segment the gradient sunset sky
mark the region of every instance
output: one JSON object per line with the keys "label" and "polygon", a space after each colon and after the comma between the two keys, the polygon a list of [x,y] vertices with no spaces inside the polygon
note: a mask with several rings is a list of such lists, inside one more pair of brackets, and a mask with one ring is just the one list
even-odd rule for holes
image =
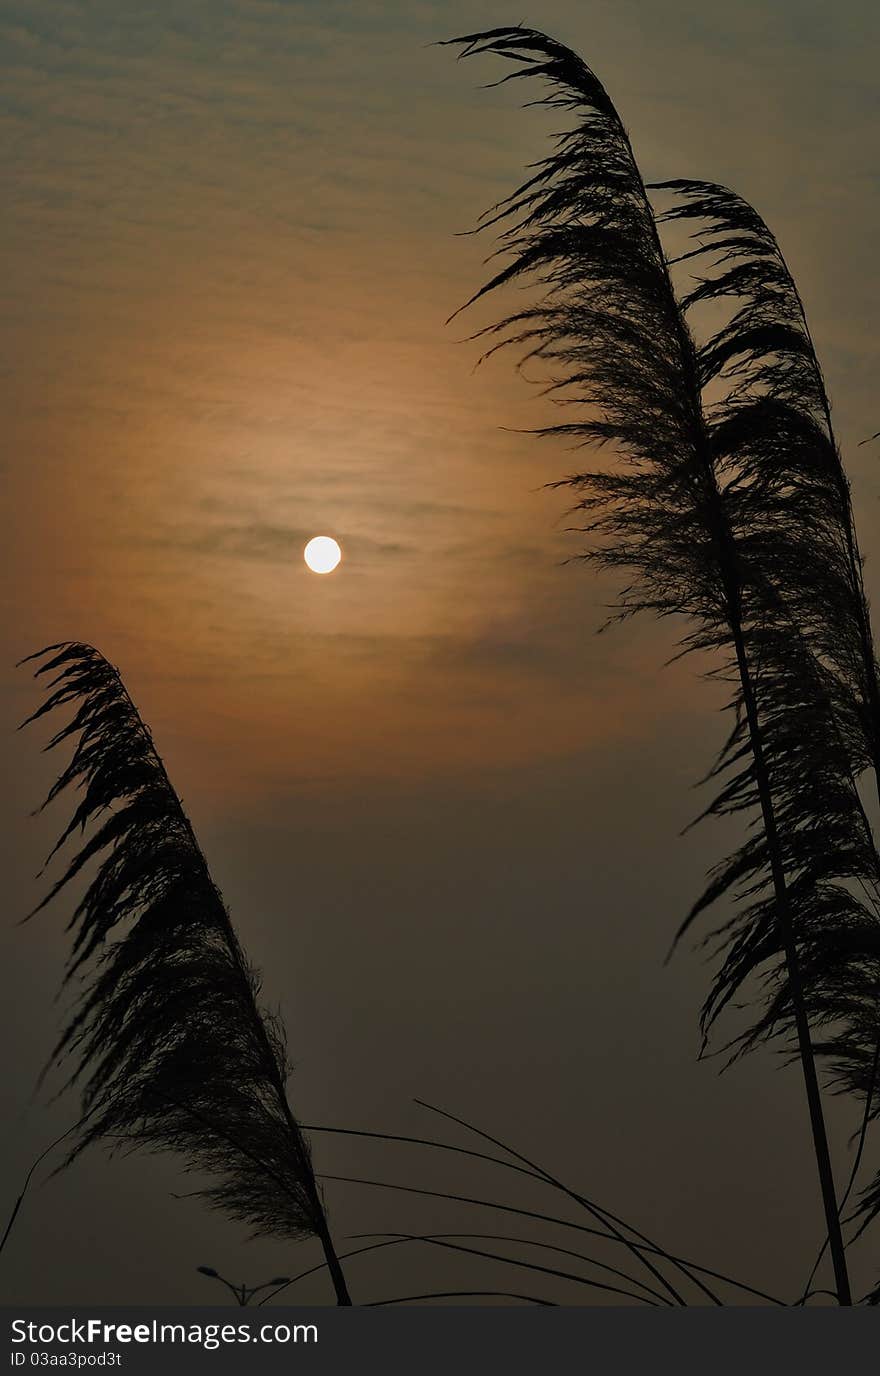
{"label": "gradient sunset sky", "polygon": [[[578,50],[600,75],[625,120],[646,180],[691,175],[729,183],[753,202],[776,231],[805,301],[853,486],[869,591],[880,604],[880,447],[858,443],[877,430],[878,16],[869,0],[717,3],[547,0],[530,16],[500,4],[254,0],[0,0],[3,308],[0,318],[5,454],[2,710],[10,772],[2,803],[7,903],[4,939],[2,1184],[10,1207],[32,1156],[76,1117],[76,1101],[31,1094],[61,1017],[53,1001],[64,959],[63,910],[14,925],[44,892],[34,875],[66,816],[30,819],[60,761],[39,755],[46,732],[12,733],[39,696],[17,659],[51,641],[87,639],[119,666],[186,805],[249,954],[264,970],[266,999],[284,1012],[296,1067],[290,1099],[306,1121],[406,1132],[430,1127],[409,1102],[416,1093],[481,1122],[680,1250],[781,1291],[799,1284],[802,1258],[821,1233],[798,1077],[760,1058],[719,1080],[713,1064],[697,1064],[697,1014],[709,975],[689,951],[662,968],[671,935],[730,836],[717,826],[677,838],[702,801],[691,789],[723,736],[718,695],[689,664],[662,668],[675,646],[670,627],[633,623],[595,637],[615,588],[575,562],[564,494],[542,489],[576,464],[563,448],[514,432],[548,421],[548,405],[503,355],[474,371],[480,348],[465,337],[493,313],[443,322],[483,280],[491,241],[462,235],[547,150],[548,116],[518,107],[523,91],[479,89],[502,72],[488,60],[461,63],[433,41],[495,24],[532,22]],[[29,1197],[1,1265],[8,1302],[195,1302],[213,1298],[193,1268],[205,1262],[245,1280],[308,1264],[302,1249],[244,1241],[238,1229],[169,1192],[190,1189],[168,1162],[107,1163],[97,1152]],[[314,1137],[318,1166],[448,1188],[501,1186],[453,1167]],[[336,1231],[446,1223],[450,1214],[342,1187],[327,1192]],[[351,1270],[356,1302],[414,1277],[401,1259]],[[344,564],[326,579],[305,570],[301,546],[323,532],[343,544]],[[420,1280],[461,1279],[460,1264],[418,1255]],[[833,1121],[841,1162],[852,1121]],[[318,1281],[301,1300],[326,1298]]]}

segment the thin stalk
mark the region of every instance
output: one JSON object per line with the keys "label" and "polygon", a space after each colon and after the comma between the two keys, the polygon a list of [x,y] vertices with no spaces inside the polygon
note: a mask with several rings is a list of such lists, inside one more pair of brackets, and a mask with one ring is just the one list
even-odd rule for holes
{"label": "thin stalk", "polygon": [[[546,1176],[539,1171],[516,1165],[500,1157],[432,1139],[396,1134],[323,1125],[303,1124],[303,1131],[353,1136],[379,1140],[426,1146],[498,1165],[533,1179],[546,1182]],[[416,1100],[420,1105],[422,1101]]]}
{"label": "thin stalk", "polygon": [[[320,1178],[337,1182],[365,1185],[428,1197],[469,1204],[544,1222],[615,1242],[620,1242],[619,1238],[610,1233],[563,1218],[494,1201],[469,1196],[359,1177],[322,1173]],[[781,1307],[786,1307],[785,1301],[762,1290],[696,1263],[669,1255],[671,1260],[698,1271],[755,1297]],[[637,1250],[662,1256],[658,1249],[642,1244]]]}
{"label": "thin stalk", "polygon": [[[863,1154],[870,1122],[870,1114],[880,1061],[880,1039],[878,1039],[875,1051],[870,1082],[866,1097],[863,1115],[858,1137],[857,1149],[847,1186],[840,1202],[838,1213],[841,1218],[846,1205],[854,1187]],[[798,1303],[803,1305],[811,1293],[810,1288],[828,1245],[828,1236],[825,1237],[805,1286],[804,1291]]]}
{"label": "thin stalk", "polygon": [[340,1261],[335,1249],[322,1207],[321,1212],[322,1225],[319,1230],[318,1236],[322,1246],[331,1278],[337,1298],[337,1306],[351,1306],[352,1302]]}
{"label": "thin stalk", "polygon": [[499,1254],[442,1240],[439,1235],[400,1234],[400,1240],[419,1241],[450,1250],[508,1264],[549,1276],[573,1281],[607,1293],[614,1293],[657,1308],[655,1301],[620,1287],[597,1281],[556,1268],[546,1267],[534,1262],[526,1262]]}
{"label": "thin stalk", "polygon": [[[616,1226],[616,1222],[583,1196],[575,1196],[567,1187],[523,1157],[519,1157],[525,1164],[538,1172],[540,1177],[577,1201],[599,1222],[603,1222],[617,1241],[627,1248],[668,1292],[679,1305],[685,1305],[685,1300],[672,1284]],[[497,1145],[503,1145],[487,1134],[479,1133]],[[423,1101],[417,1099],[415,1102],[421,1105]],[[440,1114],[444,1111],[434,1110]],[[430,1109],[430,1105],[422,1105]]]}
{"label": "thin stalk", "polygon": [[[324,1261],[315,1264],[302,1271],[287,1280],[257,1302],[257,1307],[264,1305],[298,1281],[327,1268],[328,1264],[326,1257]],[[397,1245],[398,1239],[394,1238],[390,1240],[378,1242],[344,1252],[338,1261],[346,1260],[364,1253],[382,1249],[386,1247]]]}
{"label": "thin stalk", "polygon": [[[567,1189],[540,1167],[530,1168],[496,1156],[436,1140],[405,1135],[310,1124],[303,1124],[303,1130],[313,1132],[323,1132],[430,1147],[492,1164],[561,1190],[579,1203],[584,1204],[583,1197]],[[653,1245],[654,1253],[678,1266],[691,1281],[706,1292],[717,1304],[721,1303],[684,1265],[659,1246]],[[597,1205],[592,1205],[597,1210],[646,1242],[650,1240],[619,1218]],[[416,1098],[416,1103],[452,1120],[483,1136],[487,1136],[463,1121]],[[621,1243],[621,1238],[610,1232],[600,1233],[596,1234]],[[517,1154],[497,1139],[489,1138],[511,1154]],[[642,1284],[629,1277],[636,1284]]]}
{"label": "thin stalk", "polygon": [[[398,1247],[405,1243],[431,1243],[437,1239],[431,1234],[421,1234],[395,1233],[390,1237],[384,1232],[381,1243],[371,1243],[365,1247],[356,1247],[342,1254],[342,1261],[352,1256],[359,1256],[366,1252],[377,1252],[386,1247]],[[455,1251],[471,1252],[477,1256],[483,1256],[503,1262],[509,1262],[515,1266],[524,1266],[531,1270],[536,1270],[567,1277],[599,1289],[609,1289],[585,1277],[573,1276],[565,1271],[549,1271],[549,1267],[536,1266],[528,1262],[513,1262],[506,1256],[496,1256],[490,1252],[478,1252],[471,1248],[451,1248]],[[257,1308],[262,1304],[266,1304],[294,1284],[308,1276],[314,1276],[315,1272],[325,1269],[327,1262],[320,1262],[315,1266],[309,1266],[307,1270],[302,1271],[257,1302]],[[536,1299],[535,1296],[521,1295],[508,1291],[455,1291],[446,1293],[461,1295],[504,1295],[512,1299],[530,1299],[537,1304],[547,1304],[554,1308],[553,1300]],[[396,1304],[402,1301],[398,1299],[376,1300],[364,1307],[376,1307],[382,1304]],[[449,1237],[461,1237],[463,1234],[451,1233]],[[425,1295],[421,1299],[433,1299],[433,1295]],[[368,1233],[362,1236],[370,1237],[376,1235]],[[641,1299],[641,1296],[631,1296],[635,1299]],[[412,1300],[420,1296],[410,1296]],[[669,1300],[663,1300],[667,1305]],[[619,1293],[631,1293],[625,1291]]]}
{"label": "thin stalk", "polygon": [[356,1238],[386,1237],[399,1242],[413,1241],[434,1242],[455,1238],[468,1240],[506,1242],[521,1246],[529,1246],[571,1257],[594,1266],[638,1287],[660,1305],[674,1307],[669,1299],[658,1291],[628,1274],[584,1254],[557,1245],[529,1238],[485,1233],[452,1232],[413,1235],[408,1233],[373,1233],[353,1234]]}
{"label": "thin stalk", "polygon": [[32,1178],[37,1168],[49,1153],[82,1125],[83,1118],[56,1138],[35,1158],[26,1175],[20,1192],[16,1200],[5,1228],[0,1245],[1,1254],[10,1235]]}
{"label": "thin stalk", "polygon": [[535,1296],[511,1292],[492,1290],[461,1290],[463,1291],[429,1292],[424,1294],[408,1295],[378,1301],[368,1302],[364,1307],[380,1307],[411,1302],[420,1302],[433,1299],[469,1297],[497,1297],[514,1299],[546,1307],[557,1307],[554,1303]]}
{"label": "thin stalk", "polygon": [[[517,1160],[529,1167],[544,1181],[585,1208],[599,1221],[605,1223],[612,1231],[612,1235],[629,1247],[635,1247],[617,1231],[617,1225],[628,1230],[643,1242],[648,1243],[655,1254],[663,1256],[669,1255],[644,1235],[620,1218],[569,1187],[531,1160],[498,1139],[460,1118],[425,1101],[416,1098],[416,1103],[434,1113],[456,1123],[506,1151]],[[682,1266],[687,1278],[695,1284],[717,1305],[721,1303],[711,1290]],[[684,1302],[666,1281],[666,1287],[680,1303]],[[664,1279],[659,1272],[654,1272],[660,1279]]]}

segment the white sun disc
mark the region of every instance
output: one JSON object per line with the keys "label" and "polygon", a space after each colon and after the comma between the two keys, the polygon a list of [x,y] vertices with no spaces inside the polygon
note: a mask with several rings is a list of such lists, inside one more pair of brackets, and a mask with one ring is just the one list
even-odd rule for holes
{"label": "white sun disc", "polygon": [[309,540],[305,547],[303,556],[306,564],[312,572],[320,574],[327,574],[333,571],[339,564],[342,556],[341,548],[336,540],[328,536],[316,536]]}

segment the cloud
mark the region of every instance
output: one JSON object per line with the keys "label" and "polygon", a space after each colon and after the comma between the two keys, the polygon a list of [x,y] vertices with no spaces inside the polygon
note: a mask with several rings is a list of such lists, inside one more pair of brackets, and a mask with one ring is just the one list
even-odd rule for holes
{"label": "cloud", "polygon": [[[289,563],[291,559],[299,557],[306,542],[315,534],[314,530],[256,523],[249,525],[231,525],[215,526],[199,530],[179,528],[161,535],[144,535],[144,543],[166,549],[221,558],[231,557],[251,560]],[[364,537],[356,537],[349,542],[342,531],[335,531],[335,535],[343,540],[345,557],[354,559],[371,557],[392,558],[412,556],[413,550],[400,543],[381,542]]]}

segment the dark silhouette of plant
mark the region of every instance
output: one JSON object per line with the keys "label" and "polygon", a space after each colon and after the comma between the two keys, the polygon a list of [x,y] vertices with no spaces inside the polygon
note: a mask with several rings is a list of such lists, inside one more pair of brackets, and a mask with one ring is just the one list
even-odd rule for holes
{"label": "dark silhouette of plant", "polygon": [[20,1191],[15,1201],[0,1240],[0,1253],[4,1250],[14,1227],[15,1223],[33,1177],[38,1168],[46,1157],[59,1145],[70,1137],[80,1126],[76,1124],[59,1135],[38,1154],[26,1172]]}
{"label": "dark silhouette of plant", "polygon": [[[740,470],[741,479],[760,484],[764,501],[773,506],[783,502],[790,569],[783,588],[797,623],[811,639],[811,649],[833,676],[828,683],[853,759],[855,774],[871,767],[880,799],[880,685],[849,484],[833,429],[830,404],[800,295],[775,236],[754,208],[734,191],[706,181],[677,180],[655,184],[649,189],[674,192],[677,204],[658,217],[661,222],[698,220],[697,246],[671,262],[711,261],[712,270],[681,302],[686,313],[704,302],[736,299],[736,313],[699,350],[703,386],[723,377],[728,392],[712,413],[720,457]],[[798,520],[788,519],[796,503]]]}
{"label": "dark silhouette of plant", "polygon": [[204,1171],[216,1182],[197,1192],[212,1206],[251,1226],[256,1234],[320,1239],[339,1305],[352,1303],[333,1244],[306,1140],[288,1104],[285,1087],[289,1070],[281,1021],[258,1006],[259,980],[245,959],[224,904],[152,740],[116,669],[93,647],[69,641],[39,651],[37,677],[55,672],[47,698],[29,722],[65,706],[74,708],[72,719],[51,738],[47,750],[75,738],[73,757],[51,789],[43,807],[72,785],[83,794],[52,855],[77,830],[98,823],[34,913],[41,910],[93,861],[98,866],[67,927],[74,933],[66,980],[81,972],[88,975],[75,1010],[50,1059],[50,1065],[71,1058],[75,1064],[67,1084],[81,1083],[84,1114],[64,1165],[100,1139],[181,1154],[188,1170]]}
{"label": "dark silhouette of plant", "polygon": [[713,776],[721,789],[706,813],[758,815],[745,843],[715,873],[684,927],[724,895],[733,898],[738,911],[719,931],[725,957],[703,1017],[707,1028],[748,978],[760,975],[760,1014],[739,1047],[777,1035],[800,1058],[839,1303],[852,1303],[809,1022],[819,978],[841,979],[839,964],[829,973],[825,930],[866,929],[876,923],[878,860],[853,778],[851,723],[841,710],[840,683],[816,651],[826,618],[794,589],[803,572],[792,554],[805,548],[804,524],[819,508],[787,470],[756,472],[749,455],[730,443],[738,417],[736,396],[720,417],[704,406],[703,387],[726,360],[723,339],[710,355],[698,351],[674,288],[653,213],[626,131],[603,85],[575,53],[543,34],[526,28],[501,28],[452,40],[466,56],[489,52],[517,63],[501,82],[539,76],[550,91],[535,103],[574,112],[577,118],[524,184],[484,215],[481,227],[497,226],[507,261],[466,305],[507,284],[527,277],[541,288],[538,300],[477,333],[494,339],[484,356],[513,344],[554,371],[546,392],[562,406],[577,408],[577,418],[542,427],[536,434],[568,437],[581,445],[614,443],[621,460],[616,468],[574,474],[560,482],[575,489],[591,543],[582,557],[630,576],[620,598],[619,618],[645,610],[689,619],[680,652],[709,651],[715,658],[714,676],[730,684],[735,723]]}
{"label": "dark silhouette of plant", "polygon": [[[704,181],[677,180],[656,184],[657,191],[673,191],[677,202],[659,218],[663,221],[696,221],[696,246],[677,260],[712,264],[683,304],[686,311],[703,302],[735,298],[738,309],[701,349],[704,385],[721,375],[731,384],[715,415],[716,432],[723,436],[723,454],[764,491],[766,501],[799,502],[799,522],[788,527],[790,573],[783,586],[793,616],[809,637],[851,757],[853,774],[873,771],[875,789],[880,800],[880,692],[876,656],[849,485],[834,432],[830,404],[801,298],[776,238],[754,207],[728,188]],[[869,1123],[880,1114],[877,1086],[880,1044],[880,920],[865,909],[855,923],[850,912],[816,932],[804,962],[804,982],[812,1027],[823,1030],[813,1049],[828,1060],[834,1088],[864,1096],[865,1106],[854,1166],[841,1206],[845,1205],[854,1186]],[[880,1209],[880,1175],[862,1201],[860,1210],[869,1221]],[[777,1012],[769,1008],[760,1031],[771,1031]]]}
{"label": "dark silhouette of plant", "polygon": [[[713,1282],[775,1305],[784,1305],[783,1300],[719,1271],[673,1253],[617,1214],[573,1188],[505,1142],[457,1116],[418,1099],[415,1103],[501,1149],[501,1156],[435,1139],[314,1125],[309,1125],[308,1131],[337,1133],[429,1148],[492,1164],[503,1170],[542,1183],[572,1203],[580,1206],[593,1222],[588,1224],[488,1198],[443,1192],[386,1181],[332,1175],[329,1179],[462,1203],[574,1231],[624,1249],[643,1264],[650,1259],[650,1274],[665,1288],[666,1294],[660,1293],[642,1279],[609,1266],[595,1257],[534,1238],[529,1239],[507,1235],[454,1233],[443,1234],[383,1233],[359,1234],[355,1236],[390,1238],[377,1246],[416,1241],[434,1245],[450,1238],[496,1240],[560,1252],[626,1280],[629,1285],[639,1287],[645,1294],[629,1296],[637,1301],[684,1305],[693,1302],[686,1294],[691,1288],[716,1306],[723,1303]],[[524,1261],[492,1253],[492,1259],[521,1267]],[[587,1277],[566,1276],[592,1286],[597,1282]],[[676,1287],[672,1286],[665,1273],[670,1268],[675,1275]],[[259,1303],[265,1303],[273,1297],[272,1293]],[[300,1279],[296,1277],[281,1289]]]}

